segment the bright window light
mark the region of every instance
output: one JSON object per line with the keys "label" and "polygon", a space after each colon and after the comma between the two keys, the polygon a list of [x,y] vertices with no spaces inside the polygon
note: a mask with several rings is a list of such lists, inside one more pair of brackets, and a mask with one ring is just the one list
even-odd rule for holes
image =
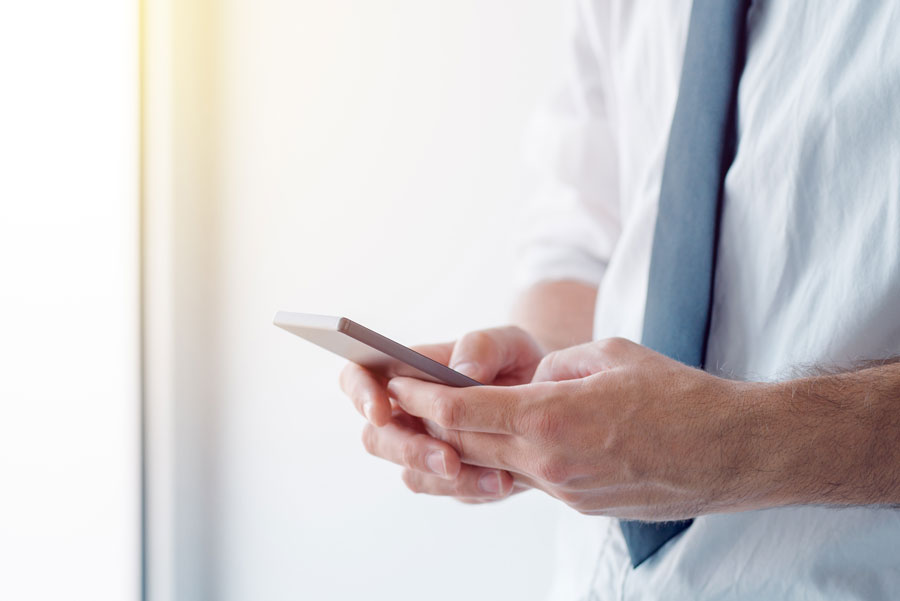
{"label": "bright window light", "polygon": [[114,0],[31,0],[0,3],[0,360],[0,599],[79,599],[125,601],[140,597],[140,498],[138,248],[138,49],[137,2]]}

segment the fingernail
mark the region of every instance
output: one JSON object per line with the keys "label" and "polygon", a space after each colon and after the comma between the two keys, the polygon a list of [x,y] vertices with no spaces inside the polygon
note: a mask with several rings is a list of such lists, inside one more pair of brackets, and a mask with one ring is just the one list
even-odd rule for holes
{"label": "fingernail", "polygon": [[475,378],[479,372],[479,368],[478,364],[471,362],[464,362],[459,364],[451,367],[456,371],[471,378]]}
{"label": "fingernail", "polygon": [[374,402],[370,400],[363,403],[363,411],[366,417],[371,423],[374,406]]}
{"label": "fingernail", "polygon": [[433,472],[441,476],[446,476],[447,471],[446,466],[445,455],[443,451],[433,451],[426,456],[426,466]]}
{"label": "fingernail", "polygon": [[481,491],[492,495],[499,494],[501,485],[499,472],[492,471],[484,474],[478,479],[478,486]]}

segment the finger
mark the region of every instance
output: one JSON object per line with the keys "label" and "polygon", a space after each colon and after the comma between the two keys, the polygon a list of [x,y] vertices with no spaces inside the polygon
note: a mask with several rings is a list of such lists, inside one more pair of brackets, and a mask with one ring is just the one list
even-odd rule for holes
{"label": "finger", "polygon": [[[522,446],[521,441],[510,437],[505,437],[502,441],[507,447],[502,453],[496,450],[484,450],[493,448],[494,441],[488,440],[487,437],[498,438],[498,435],[453,431],[443,429],[431,422],[422,423],[426,433],[434,438],[448,443],[456,450],[464,466],[468,464],[478,467],[503,469],[514,477],[514,493],[530,489],[538,489],[553,495],[554,486],[527,473],[528,457],[533,457],[535,453],[530,453]],[[394,419],[411,417],[407,414],[399,412]],[[494,461],[484,460],[485,456],[495,456]],[[486,438],[483,443],[478,437]]]}
{"label": "finger", "polygon": [[[446,430],[431,422],[426,421],[421,424],[428,435],[448,443],[456,450],[463,463],[488,468],[498,468],[509,472],[515,479],[514,492],[532,488],[542,490],[551,494],[555,486],[531,474],[529,469],[539,462],[540,454],[531,449],[518,438],[500,435]],[[498,441],[502,446],[498,446]]]}
{"label": "finger", "polygon": [[384,426],[391,418],[391,406],[386,387],[385,379],[352,362],[346,365],[340,375],[340,386],[343,391],[351,400],[358,411],[376,426]]}
{"label": "finger", "polygon": [[558,482],[546,481],[540,471],[541,460],[540,454],[524,445],[520,439],[503,435],[456,431],[445,431],[442,435],[434,437],[448,443],[456,450],[464,466],[470,466],[488,469],[499,469],[510,474],[514,479],[516,488],[525,489],[534,488],[556,497],[561,487]]}
{"label": "finger", "polygon": [[603,340],[591,342],[563,349],[546,355],[539,363],[531,382],[552,381],[559,381],[584,378],[599,372],[612,369],[636,358],[637,354],[646,348],[623,338],[611,338]]}
{"label": "finger", "polygon": [[455,342],[440,343],[424,345],[410,347],[415,351],[444,365],[448,365],[450,361]]}
{"label": "finger", "polygon": [[411,414],[434,422],[445,429],[462,430],[515,434],[517,397],[522,394],[524,387],[508,387],[476,386],[465,388],[455,388],[406,377],[399,377],[389,380],[388,391],[402,409]]}
{"label": "finger", "polygon": [[[391,405],[386,389],[387,377],[375,373],[353,362],[346,364],[340,375],[340,387],[351,399],[358,411],[374,424],[378,426],[384,426],[391,418]],[[440,343],[415,347],[416,351],[444,364],[448,362],[454,343]]]}
{"label": "finger", "polygon": [[[486,383],[494,382],[498,375],[519,368],[522,356],[540,357],[542,353],[532,338],[520,328],[511,326],[507,327],[489,329],[468,333],[458,340],[453,348],[449,363],[450,367],[476,380]],[[526,380],[530,379],[531,374],[527,374]],[[530,369],[534,367],[532,362]]]}
{"label": "finger", "polygon": [[398,425],[417,432],[427,434],[435,438],[441,438],[431,433],[420,418],[410,415],[397,406],[392,409],[392,415],[390,421]]}
{"label": "finger", "polygon": [[[530,490],[539,490],[555,498],[555,489],[543,483],[536,481],[517,473],[509,472],[513,479],[513,486],[511,492],[506,496],[510,496]],[[473,497],[456,498],[461,502],[468,503],[481,503],[493,501],[499,499],[489,499]]]}
{"label": "finger", "polygon": [[470,499],[496,500],[507,497],[513,491],[514,483],[512,476],[503,470],[487,469],[463,464],[456,478],[450,479],[444,479],[416,470],[403,470],[403,481],[412,492],[443,496],[460,497]]}
{"label": "finger", "polygon": [[431,422],[423,422],[425,433],[438,440],[445,442],[455,449],[463,463],[488,468],[496,468],[515,472],[521,469],[520,464],[524,463],[527,452],[522,441],[516,438],[506,435],[476,432],[470,432],[444,429]]}
{"label": "finger", "polygon": [[511,471],[520,471],[526,454],[521,448],[520,439],[505,435],[471,432],[452,430],[447,430],[444,436],[436,438],[442,440],[455,449],[462,462],[472,465],[489,468],[496,468]]}
{"label": "finger", "polygon": [[[462,497],[456,497],[456,500],[462,503],[469,504],[481,504],[494,502],[502,499],[492,498]],[[520,483],[515,475],[513,474],[514,481],[512,490],[509,495],[510,496],[532,489],[533,487]]]}
{"label": "finger", "polygon": [[444,442],[391,421],[379,428],[369,424],[364,427],[362,437],[363,445],[369,453],[405,467],[439,476],[443,478],[454,478],[459,472],[461,463],[458,455],[452,447]]}

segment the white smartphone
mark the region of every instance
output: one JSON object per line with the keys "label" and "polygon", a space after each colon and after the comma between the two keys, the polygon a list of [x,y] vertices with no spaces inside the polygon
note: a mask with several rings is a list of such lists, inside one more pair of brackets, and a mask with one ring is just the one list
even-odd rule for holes
{"label": "white smartphone", "polygon": [[406,376],[457,387],[476,386],[480,383],[452,369],[347,318],[341,317],[278,311],[274,319],[275,325],[385,377]]}

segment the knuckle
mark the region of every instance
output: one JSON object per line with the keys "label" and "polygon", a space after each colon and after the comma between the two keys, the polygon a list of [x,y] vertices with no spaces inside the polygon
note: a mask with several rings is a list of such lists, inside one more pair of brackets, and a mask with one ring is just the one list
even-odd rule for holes
{"label": "knuckle", "polygon": [[350,383],[352,378],[351,364],[347,364],[341,371],[339,376],[338,381],[340,388],[344,394],[349,396],[351,392],[351,387]]}
{"label": "knuckle", "polygon": [[617,337],[614,337],[605,339],[600,342],[601,350],[611,355],[620,355],[626,352],[632,343],[625,338]]}
{"label": "knuckle", "polygon": [[459,431],[450,431],[445,433],[443,440],[455,449],[460,458],[468,457],[462,436]]}
{"label": "knuckle", "polygon": [[478,331],[470,332],[464,335],[461,340],[464,347],[475,349],[481,349],[491,344],[492,340],[492,336],[486,331],[480,330]]}
{"label": "knuckle", "polygon": [[573,508],[577,510],[581,500],[581,495],[574,491],[566,490],[556,491],[554,496],[561,501]]}
{"label": "knuckle", "polygon": [[412,470],[407,469],[402,472],[401,478],[407,488],[412,492],[418,494],[423,491],[420,479],[417,473]]}
{"label": "knuckle", "polygon": [[425,429],[425,434],[435,439],[446,442],[450,442],[451,433],[441,427],[435,422],[427,419],[423,419],[422,422]]}
{"label": "knuckle", "polygon": [[550,380],[554,381],[566,378],[569,370],[566,364],[566,351],[553,351],[543,357],[539,363],[535,373],[540,375],[540,380]]}
{"label": "knuckle", "polygon": [[509,325],[502,328],[502,331],[508,335],[513,337],[530,338],[530,337],[524,329],[518,326],[514,325]]}
{"label": "knuckle", "polygon": [[361,435],[361,439],[363,446],[367,452],[374,455],[376,448],[376,441],[377,433],[374,426],[367,424],[363,429]]}
{"label": "knuckle", "polygon": [[350,395],[359,383],[361,375],[364,373],[363,368],[356,364],[349,361],[343,368],[339,375],[339,384],[341,388],[346,394]]}
{"label": "knuckle", "polygon": [[554,379],[551,371],[553,352],[551,352],[543,357],[538,363],[533,378],[534,381],[545,381]]}
{"label": "knuckle", "polygon": [[535,339],[524,329],[518,326],[512,325],[502,329],[501,333],[505,339],[521,352],[525,352],[532,353],[539,358],[545,354]]}
{"label": "knuckle", "polygon": [[552,457],[543,459],[537,463],[535,470],[535,475],[543,481],[556,486],[562,485],[566,483],[568,479],[568,467],[564,462]]}
{"label": "knuckle", "polygon": [[410,439],[403,442],[400,449],[400,459],[403,464],[409,467],[415,467],[420,463],[418,460],[417,446],[415,443],[415,439]]}
{"label": "knuckle", "polygon": [[467,333],[461,337],[457,345],[458,355],[457,360],[469,360],[477,363],[490,358],[494,349],[498,346],[497,331],[493,330],[480,330]]}
{"label": "knuckle", "polygon": [[553,363],[558,352],[556,351],[552,351],[544,356],[538,363],[537,371],[541,372],[549,370]]}
{"label": "knuckle", "polygon": [[443,428],[448,429],[453,429],[461,423],[463,413],[465,409],[463,404],[459,398],[445,394],[439,394],[434,397],[433,404],[433,413],[436,423]]}
{"label": "knuckle", "polygon": [[456,498],[465,497],[475,497],[479,495],[472,490],[471,483],[465,482],[463,478],[457,478],[452,482],[451,495]]}

